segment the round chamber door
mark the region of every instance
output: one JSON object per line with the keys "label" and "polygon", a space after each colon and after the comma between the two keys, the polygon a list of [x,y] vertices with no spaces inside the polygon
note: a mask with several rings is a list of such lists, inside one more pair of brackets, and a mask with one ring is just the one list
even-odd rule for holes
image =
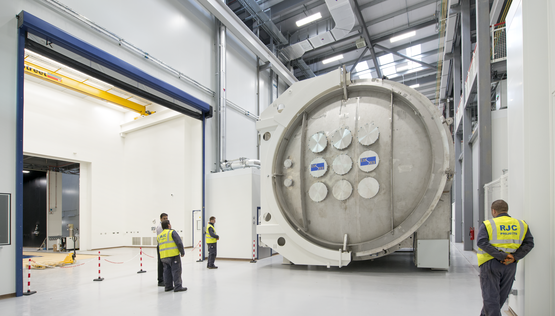
{"label": "round chamber door", "polygon": [[[332,250],[340,249],[347,233],[349,249],[357,253],[381,251],[401,242],[416,230],[432,212],[446,184],[446,171],[452,154],[449,147],[449,139],[438,113],[433,104],[422,97],[410,97],[414,90],[393,82],[379,80],[379,82],[367,81],[352,84],[347,88],[348,99],[344,99],[344,90],[339,88],[322,94],[310,104],[302,104],[293,99],[288,102],[298,106],[298,112],[290,115],[290,123],[279,121],[286,126],[275,145],[272,173],[283,179],[273,182],[277,204],[284,217],[293,230],[309,241]],[[282,180],[290,178],[295,185],[287,186]],[[286,162],[287,158],[294,161],[292,165]]]}

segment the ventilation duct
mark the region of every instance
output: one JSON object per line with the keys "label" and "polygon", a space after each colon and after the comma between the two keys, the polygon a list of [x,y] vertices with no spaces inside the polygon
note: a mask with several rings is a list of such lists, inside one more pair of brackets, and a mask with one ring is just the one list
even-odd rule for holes
{"label": "ventilation duct", "polygon": [[331,43],[344,37],[351,32],[355,24],[356,19],[351,5],[349,0],[325,0],[326,4],[335,23],[335,27],[330,31],[323,33],[311,38],[304,40],[285,48],[281,51],[288,60],[293,60],[301,57],[306,52],[327,44]]}
{"label": "ventilation duct", "polygon": [[249,14],[257,19],[260,25],[271,37],[282,45],[287,45],[289,42],[283,35],[281,32],[268,16],[264,13],[262,8],[253,0],[237,0],[245,9]]}

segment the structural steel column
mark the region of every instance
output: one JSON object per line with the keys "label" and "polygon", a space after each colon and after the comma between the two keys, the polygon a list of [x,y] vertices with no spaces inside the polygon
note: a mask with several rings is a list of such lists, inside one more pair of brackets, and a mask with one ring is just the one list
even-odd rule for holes
{"label": "structural steel column", "polygon": [[473,227],[473,188],[472,157],[472,153],[470,144],[470,140],[472,135],[472,126],[470,110],[464,109],[463,118],[463,132],[462,145],[463,159],[462,166],[463,180],[462,195],[463,225],[463,233],[464,250],[473,250],[473,244],[470,238],[470,228]]}
{"label": "structural steel column", "polygon": [[479,169],[478,175],[479,193],[479,209],[478,224],[484,220],[485,197],[484,190],[484,185],[492,181],[492,143],[491,120],[491,82],[490,53],[489,0],[477,0],[476,5],[477,46],[477,70],[478,127],[479,151]]}
{"label": "structural steel column", "polygon": [[[462,147],[463,158],[462,167],[463,180],[462,187],[462,211],[463,231],[462,231],[464,246],[464,250],[473,250],[473,245],[470,236],[470,229],[473,225],[473,197],[472,154],[469,142],[472,135],[472,126],[470,113],[466,108],[467,100],[463,100],[464,104],[462,119],[463,128]],[[463,0],[461,3],[461,48],[462,82],[464,83],[467,79],[471,58],[471,49],[470,18],[470,0]]]}
{"label": "structural steel column", "polygon": [[[462,164],[459,158],[462,152],[460,134],[455,132],[454,138],[455,156],[455,176],[453,184],[453,189],[455,209],[455,227],[453,227],[454,232],[455,242],[463,242],[462,223],[462,218],[463,214],[462,209]],[[453,81],[454,109],[457,110],[461,98],[461,61],[460,46],[455,48],[453,63]]]}
{"label": "structural steel column", "polygon": [[471,40],[471,34],[470,11],[470,0],[462,0],[461,3],[461,50],[462,80],[463,84],[466,81],[471,60],[472,47]]}

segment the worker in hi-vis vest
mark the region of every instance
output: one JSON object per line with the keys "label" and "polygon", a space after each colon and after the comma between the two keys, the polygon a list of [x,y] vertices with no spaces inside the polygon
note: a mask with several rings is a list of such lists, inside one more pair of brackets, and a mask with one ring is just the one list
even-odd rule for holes
{"label": "worker in hi-vis vest", "polygon": [[477,244],[479,248],[477,254],[480,271],[480,284],[482,292],[483,302],[483,306],[480,316],[501,316],[501,308],[507,299],[512,287],[516,272],[518,260],[522,259],[531,251],[534,246],[533,237],[528,226],[524,221],[513,218],[508,215],[508,204],[502,200],[495,200],[491,206],[492,219],[484,221],[480,228],[478,235]]}
{"label": "worker in hi-vis vest", "polygon": [[[165,286],[163,274],[163,264],[160,257],[159,246],[157,244],[157,262],[158,282],[158,286]],[[168,214],[164,213],[161,213],[160,218],[160,223],[157,225],[156,230],[156,236],[158,236],[161,232],[162,234],[163,229],[161,225],[161,221],[168,220]]]}
{"label": "worker in hi-vis vest", "polygon": [[206,235],[205,237],[208,248],[209,255],[208,259],[207,268],[210,269],[217,269],[218,267],[214,265],[217,253],[217,240],[219,240],[219,236],[217,235],[214,226],[217,219],[213,216],[209,218],[209,222],[206,228]]}
{"label": "worker in hi-vis vest", "polygon": [[182,272],[181,257],[185,254],[182,241],[180,237],[176,231],[171,229],[171,225],[168,219],[161,222],[163,230],[157,237],[160,257],[163,264],[165,290],[166,292],[171,291],[177,292],[186,291],[187,287],[182,287],[182,280],[181,276]]}

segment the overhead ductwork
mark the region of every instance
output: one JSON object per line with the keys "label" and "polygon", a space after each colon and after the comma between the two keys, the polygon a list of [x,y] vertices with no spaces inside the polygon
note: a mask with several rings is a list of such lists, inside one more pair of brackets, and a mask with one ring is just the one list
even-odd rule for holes
{"label": "overhead ductwork", "polygon": [[253,0],[237,0],[245,9],[251,16],[255,17],[258,21],[261,27],[275,40],[281,45],[287,45],[289,42],[283,35],[281,32],[268,16],[264,13],[262,8]]}
{"label": "overhead ductwork", "polygon": [[330,31],[318,35],[302,41],[285,48],[281,51],[288,60],[293,60],[301,57],[306,52],[327,44],[334,42],[344,37],[351,32],[355,24],[356,18],[353,9],[349,0],[325,0],[326,4],[335,23],[335,27]]}

